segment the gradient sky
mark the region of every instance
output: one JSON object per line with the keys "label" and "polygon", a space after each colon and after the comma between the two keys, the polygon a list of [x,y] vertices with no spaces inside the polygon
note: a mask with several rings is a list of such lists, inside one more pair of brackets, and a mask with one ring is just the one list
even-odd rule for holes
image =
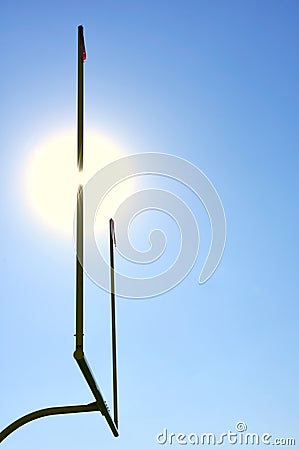
{"label": "gradient sky", "polygon": [[[298,201],[298,37],[299,6],[295,0],[195,1],[67,1],[29,2],[1,1],[1,211],[1,385],[1,429],[25,413],[48,406],[87,403],[93,399],[72,356],[74,345],[74,252],[72,238],[44,225],[33,212],[26,196],[25,180],[28,160],[39,145],[68,130],[76,134],[76,51],[77,25],[84,24],[88,60],[85,66],[86,94],[86,128],[111,137],[128,153],[163,152],[179,156],[195,164],[210,178],[220,195],[227,217],[227,244],[221,263],[212,278],[202,286],[197,281],[210,241],[208,221],[202,205],[191,197],[189,205],[198,219],[202,242],[198,260],[187,278],[170,292],[149,300],[119,299],[118,306],[120,437],[115,440],[101,415],[94,413],[52,417],[33,422],[18,430],[2,443],[3,450],[98,449],[157,449],[156,435],[166,427],[171,432],[222,433],[234,429],[238,421],[246,422],[249,432],[269,433],[276,437],[299,437],[298,350]],[[111,405],[109,312],[109,296],[90,282],[86,284],[86,353],[106,399]],[[148,218],[148,225],[160,226],[158,212]],[[136,236],[146,246],[147,236]]]}

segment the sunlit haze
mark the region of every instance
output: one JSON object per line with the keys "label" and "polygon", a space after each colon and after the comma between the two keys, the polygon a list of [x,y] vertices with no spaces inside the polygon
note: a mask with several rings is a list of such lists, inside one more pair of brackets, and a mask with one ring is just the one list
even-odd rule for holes
{"label": "sunlit haze", "polygon": [[[114,160],[125,156],[124,151],[113,140],[92,131],[86,131],[84,142],[84,169],[82,173],[78,173],[77,166],[76,132],[69,131],[47,138],[33,149],[28,159],[28,166],[25,171],[25,179],[28,202],[37,220],[42,220],[44,224],[62,232],[71,233],[73,229],[73,221],[76,204],[76,195],[79,182],[84,185],[98,170]],[[101,214],[107,221],[123,198],[130,193],[130,189],[127,182],[121,188],[117,187],[110,193],[100,209]]]}

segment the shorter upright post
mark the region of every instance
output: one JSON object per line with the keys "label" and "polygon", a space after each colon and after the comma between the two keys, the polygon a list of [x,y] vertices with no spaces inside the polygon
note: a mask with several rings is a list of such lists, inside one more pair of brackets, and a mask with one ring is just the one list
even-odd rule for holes
{"label": "shorter upright post", "polygon": [[113,387],[113,403],[114,419],[114,423],[118,429],[118,402],[117,379],[117,365],[116,342],[116,316],[115,293],[115,289],[114,266],[114,248],[116,245],[114,222],[112,217],[109,222],[110,236],[110,281],[111,303],[111,326],[112,348],[112,365]]}

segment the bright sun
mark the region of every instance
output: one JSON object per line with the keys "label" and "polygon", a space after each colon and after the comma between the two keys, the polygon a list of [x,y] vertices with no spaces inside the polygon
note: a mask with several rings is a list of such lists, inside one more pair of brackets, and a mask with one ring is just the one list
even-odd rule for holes
{"label": "bright sun", "polygon": [[[78,183],[76,139],[76,132],[66,132],[50,139],[35,148],[29,160],[26,175],[26,188],[29,202],[36,214],[47,224],[63,232],[72,233],[74,215],[76,204],[76,195]],[[100,169],[109,163],[125,155],[122,149],[109,139],[97,133],[86,131],[84,138],[84,178],[85,182]],[[128,184],[112,194],[103,205],[101,212],[107,220],[111,217],[123,197],[128,196],[132,188]]]}

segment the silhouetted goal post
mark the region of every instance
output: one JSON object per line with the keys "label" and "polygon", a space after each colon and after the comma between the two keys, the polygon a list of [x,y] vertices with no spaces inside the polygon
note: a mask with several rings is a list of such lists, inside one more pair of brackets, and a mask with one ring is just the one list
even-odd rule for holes
{"label": "silhouetted goal post", "polygon": [[[107,421],[114,436],[118,436],[117,424],[118,420],[117,407],[117,393],[113,393],[114,399],[114,421],[112,418],[107,405],[96,382],[95,378],[88,364],[84,351],[84,335],[83,328],[84,306],[84,270],[83,266],[84,256],[84,194],[82,185],[79,181],[77,195],[77,208],[76,219],[77,223],[76,230],[76,325],[76,347],[74,353],[74,357],[94,397],[100,411]],[[77,118],[78,122],[77,147],[77,164],[79,175],[83,172],[84,168],[84,74],[83,66],[86,59],[86,52],[83,31],[83,27],[79,25],[78,30],[78,109]],[[112,332],[113,372],[113,388],[117,388],[116,365],[116,343],[115,338],[116,334],[115,325],[115,304],[114,281],[114,267],[111,271],[111,287],[113,284],[113,293],[111,290],[111,304],[113,321]],[[110,219],[110,243],[111,241],[112,227],[114,232],[113,219]],[[113,251],[110,244],[110,251],[111,261],[114,266]]]}
{"label": "silhouetted goal post", "polygon": [[[114,247],[116,243],[115,239],[114,222],[110,218],[109,225],[110,272],[111,320],[112,367],[113,416],[112,418],[108,407],[97,384],[94,376],[88,364],[84,351],[84,331],[83,327],[84,309],[84,269],[82,263],[84,259],[84,202],[83,185],[79,182],[77,193],[76,230],[76,298],[75,325],[76,331],[75,335],[76,339],[75,350],[73,355],[94,397],[95,401],[88,404],[81,405],[59,406],[41,409],[28,414],[18,419],[6,427],[0,434],[0,442],[1,442],[20,427],[34,420],[48,416],[98,411],[104,416],[115,438],[119,435],[118,428],[118,408],[117,375],[116,332],[116,315],[115,292],[114,269]],[[78,26],[78,67],[77,142],[77,166],[79,174],[83,172],[84,166],[84,122],[83,118],[84,112],[84,63],[86,59],[86,52],[83,31],[83,26]]]}

